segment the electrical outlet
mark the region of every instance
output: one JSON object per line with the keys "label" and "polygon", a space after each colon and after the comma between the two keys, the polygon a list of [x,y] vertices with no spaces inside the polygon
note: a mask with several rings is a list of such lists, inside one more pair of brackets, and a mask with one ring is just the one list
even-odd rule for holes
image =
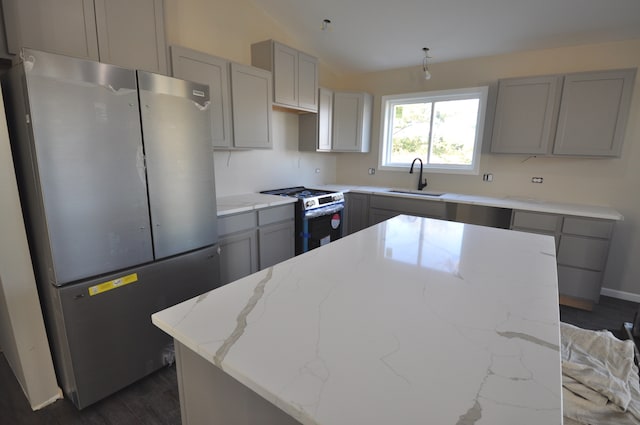
{"label": "electrical outlet", "polygon": [[375,168],[369,168],[368,170],[368,174],[370,175],[374,175],[375,173]]}
{"label": "electrical outlet", "polygon": [[531,182],[534,183],[543,183],[543,177],[532,177]]}
{"label": "electrical outlet", "polygon": [[483,174],[483,181],[488,182],[492,182],[493,180],[493,175],[490,173],[487,173]]}

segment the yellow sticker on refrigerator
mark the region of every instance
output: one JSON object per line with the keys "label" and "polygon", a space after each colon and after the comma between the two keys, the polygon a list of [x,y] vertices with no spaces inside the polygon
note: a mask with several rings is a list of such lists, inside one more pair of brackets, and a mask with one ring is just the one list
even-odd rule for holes
{"label": "yellow sticker on refrigerator", "polygon": [[127,275],[120,278],[98,284],[88,288],[89,294],[91,296],[97,295],[104,292],[121,287],[134,282],[138,281],[138,277],[137,273],[132,273],[134,274]]}

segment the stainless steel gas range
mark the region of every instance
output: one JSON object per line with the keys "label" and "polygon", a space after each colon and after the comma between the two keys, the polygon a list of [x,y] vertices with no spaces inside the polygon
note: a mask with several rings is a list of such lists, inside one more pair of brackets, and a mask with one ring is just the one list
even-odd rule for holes
{"label": "stainless steel gas range", "polygon": [[342,192],[338,192],[307,188],[302,186],[264,191],[260,193],[282,196],[293,197],[298,199],[295,216],[296,248],[296,255],[303,253],[341,238],[343,234],[343,222],[344,196]]}

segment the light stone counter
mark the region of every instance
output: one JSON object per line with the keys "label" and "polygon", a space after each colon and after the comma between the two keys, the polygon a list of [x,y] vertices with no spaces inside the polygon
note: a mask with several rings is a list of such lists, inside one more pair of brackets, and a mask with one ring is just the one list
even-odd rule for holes
{"label": "light stone counter", "polygon": [[256,193],[248,193],[221,197],[217,198],[217,216],[221,216],[239,213],[258,209],[298,202],[296,198],[278,196]]}
{"label": "light stone counter", "polygon": [[544,201],[531,198],[507,197],[500,198],[451,193],[444,192],[441,196],[428,196],[420,195],[418,191],[406,190],[410,192],[416,192],[416,194],[406,193],[394,193],[389,191],[398,189],[382,187],[340,185],[323,185],[316,187],[339,191],[371,194],[437,201],[486,206],[519,210],[586,217],[613,220],[623,220],[622,214],[610,207]]}
{"label": "light stone counter", "polygon": [[[558,295],[554,241],[552,237],[402,215],[152,315],[153,323],[176,339],[183,425],[202,423],[229,423],[236,409],[243,423],[293,423],[292,418],[307,425],[399,424],[562,425],[561,376]],[[248,402],[239,387],[261,401]],[[264,404],[274,409],[268,415]]]}

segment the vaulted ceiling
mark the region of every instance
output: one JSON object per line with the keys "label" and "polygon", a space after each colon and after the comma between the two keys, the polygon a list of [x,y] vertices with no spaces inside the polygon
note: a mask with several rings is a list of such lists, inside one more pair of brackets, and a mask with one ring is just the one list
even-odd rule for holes
{"label": "vaulted ceiling", "polygon": [[[342,74],[370,72],[422,64],[423,47],[430,48],[430,63],[448,61],[527,50],[551,48],[640,38],[640,0],[252,0],[254,4],[273,19],[336,72]],[[331,21],[323,31],[322,23],[325,18]]]}

